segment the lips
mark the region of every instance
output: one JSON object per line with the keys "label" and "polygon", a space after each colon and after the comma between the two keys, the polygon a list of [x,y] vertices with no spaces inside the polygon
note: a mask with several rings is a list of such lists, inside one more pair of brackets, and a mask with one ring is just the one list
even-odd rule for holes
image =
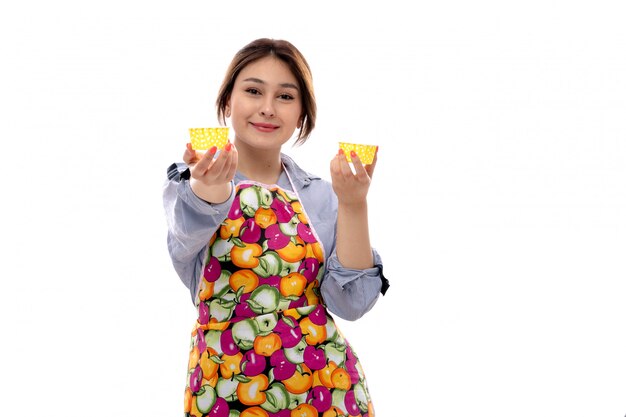
{"label": "lips", "polygon": [[271,124],[265,123],[252,123],[252,126],[256,129],[263,132],[272,132],[279,128],[279,126]]}

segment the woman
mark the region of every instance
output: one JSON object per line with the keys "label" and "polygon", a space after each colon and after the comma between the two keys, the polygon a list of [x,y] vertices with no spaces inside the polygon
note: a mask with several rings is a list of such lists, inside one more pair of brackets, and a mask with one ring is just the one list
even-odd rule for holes
{"label": "woman", "polygon": [[202,155],[187,145],[182,164],[171,165],[163,196],[168,222],[168,247],[175,269],[191,293],[199,314],[192,332],[185,402],[185,416],[277,416],[375,416],[360,360],[335,325],[329,311],[347,320],[356,320],[369,311],[388,286],[379,255],[370,246],[366,197],[376,162],[363,166],[356,154],[351,155],[354,173],[341,150],[330,162],[332,184],[302,170],[293,160],[280,151],[298,129],[295,143],[304,144],[315,126],[316,106],[310,69],[305,59],[293,45],[284,40],[258,39],[245,46],[232,59],[216,101],[218,120],[225,125],[228,118],[235,137],[219,154],[214,147]]}

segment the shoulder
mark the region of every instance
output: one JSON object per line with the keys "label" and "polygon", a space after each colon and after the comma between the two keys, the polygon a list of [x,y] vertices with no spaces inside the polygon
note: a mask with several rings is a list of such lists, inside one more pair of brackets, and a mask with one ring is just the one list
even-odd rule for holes
{"label": "shoulder", "polygon": [[289,175],[293,180],[304,183],[304,186],[313,181],[320,180],[322,179],[319,176],[311,173],[303,169],[300,165],[295,162],[295,160],[288,155],[281,153],[281,159],[284,166]]}
{"label": "shoulder", "polygon": [[330,182],[315,174],[305,170],[299,165],[289,156],[285,154],[281,154],[282,161],[289,175],[299,189],[305,189],[310,187],[317,190],[326,189],[329,191],[333,191]]}
{"label": "shoulder", "polygon": [[288,155],[282,154],[281,157],[286,170],[302,198],[311,202],[317,207],[325,207],[332,209],[336,204],[336,197],[331,183],[318,175],[309,172],[303,169]]}

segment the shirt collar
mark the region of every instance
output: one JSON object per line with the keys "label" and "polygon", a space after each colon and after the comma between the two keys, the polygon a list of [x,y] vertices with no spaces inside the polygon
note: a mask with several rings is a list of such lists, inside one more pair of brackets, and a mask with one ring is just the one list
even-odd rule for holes
{"label": "shirt collar", "polygon": [[285,154],[281,152],[281,159],[284,165],[290,176],[299,188],[307,187],[313,180],[320,180],[321,177],[308,173],[298,166],[292,158]]}

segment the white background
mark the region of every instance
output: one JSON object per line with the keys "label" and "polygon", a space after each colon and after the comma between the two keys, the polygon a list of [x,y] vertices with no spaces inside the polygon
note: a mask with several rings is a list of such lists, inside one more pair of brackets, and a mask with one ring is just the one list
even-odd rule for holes
{"label": "white background", "polygon": [[529,1],[333,2],[330,8],[314,2],[191,1],[16,2],[0,11],[2,204],[1,208],[0,349],[1,415],[106,416],[181,416],[189,333],[195,314],[189,294],[172,269],[166,249],[161,190],[167,165],[181,158],[189,127],[215,124],[214,98],[230,59],[241,46],[258,37],[287,38],[305,54],[313,70],[319,108],[318,126],[306,146],[287,150],[307,169],[328,178],[328,164],[340,140],[380,144],[379,162],[370,195],[372,240],[382,255],[392,287],[371,312],[356,322],[338,322],[363,362],[379,416],[480,417],[622,417],[626,412],[626,142],[626,27],[619,1]]}

